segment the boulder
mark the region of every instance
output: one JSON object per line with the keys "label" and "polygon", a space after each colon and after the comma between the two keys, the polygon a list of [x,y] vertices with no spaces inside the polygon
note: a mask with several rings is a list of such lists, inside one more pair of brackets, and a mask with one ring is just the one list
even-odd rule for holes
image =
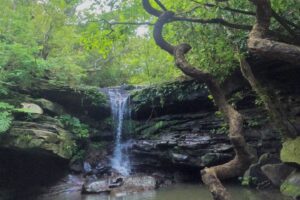
{"label": "boulder", "polygon": [[267,176],[262,172],[261,167],[268,164],[274,164],[279,163],[281,162],[277,156],[273,154],[266,153],[262,155],[261,156],[257,163],[251,164],[249,168],[246,171],[243,176],[243,180],[242,184],[246,185],[262,187],[267,184],[268,185],[269,184],[269,180]]}
{"label": "boulder", "polygon": [[[64,107],[67,112],[76,116],[83,119],[86,117],[97,120],[103,119],[110,116],[110,110],[106,95],[101,92],[98,87],[84,86],[72,87],[65,85],[54,84],[49,82],[46,80],[38,80],[37,84],[33,84],[31,88],[18,88],[18,92],[28,94],[32,97],[37,98],[42,98],[59,104]],[[41,104],[46,102],[39,103]]]}
{"label": "boulder", "polygon": [[273,185],[277,187],[281,187],[280,186],[289,174],[290,175],[295,169],[295,168],[283,163],[279,163],[277,164],[267,164],[261,167],[261,169],[264,175],[266,175]]}
{"label": "boulder", "polygon": [[81,160],[73,160],[75,161],[71,161],[69,164],[69,169],[74,173],[82,173],[83,171],[83,165]]}
{"label": "boulder", "polygon": [[294,139],[289,139],[284,142],[282,146],[281,152],[280,153],[280,157],[283,163],[284,162],[291,163],[295,163],[299,165],[300,165],[300,136]]}
{"label": "boulder", "polygon": [[61,115],[65,113],[65,112],[62,106],[58,104],[43,98],[39,98],[41,99],[35,99],[34,102],[40,106],[45,112],[51,115]]}
{"label": "boulder", "polygon": [[82,193],[109,193],[111,190],[111,188],[109,188],[109,179],[103,179],[101,180],[93,181],[89,183],[85,183],[82,188]]}
{"label": "boulder", "polygon": [[300,197],[300,172],[298,171],[297,171],[288,176],[285,181],[284,181],[280,187],[280,191],[285,195],[293,197],[295,199],[299,199]]}
{"label": "boulder", "polygon": [[83,170],[85,174],[88,174],[92,172],[92,168],[90,164],[91,163],[85,162],[83,164]]}
{"label": "boulder", "polygon": [[43,110],[39,105],[32,103],[27,103],[23,102],[25,103],[21,103],[22,107],[22,110],[27,113],[36,114],[43,114]]}
{"label": "boulder", "polygon": [[134,175],[132,176],[131,176],[124,178],[124,181],[121,187],[114,188],[112,191],[113,194],[117,196],[125,195],[127,194],[145,191],[149,190],[153,190],[157,188],[157,184],[156,180],[153,176],[143,175]]}
{"label": "boulder", "polygon": [[58,122],[56,124],[54,119],[53,121],[35,122],[18,121],[14,121],[12,126],[10,130],[5,134],[1,135],[0,142],[0,148],[5,149],[14,149],[24,151],[29,151],[51,155],[65,159],[70,159],[74,148],[74,142],[71,137],[71,134],[62,128]]}
{"label": "boulder", "polygon": [[133,175],[135,176],[123,177],[118,176],[114,177],[109,177],[103,178],[99,180],[93,180],[83,184],[82,191],[84,193],[111,193],[117,196],[119,196],[119,194],[128,194],[138,192],[155,189],[157,185],[156,180],[154,177],[145,175]]}

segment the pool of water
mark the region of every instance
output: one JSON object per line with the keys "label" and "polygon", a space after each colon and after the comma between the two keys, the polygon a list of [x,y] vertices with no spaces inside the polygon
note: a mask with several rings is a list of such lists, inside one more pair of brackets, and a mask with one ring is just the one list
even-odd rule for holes
{"label": "pool of water", "polygon": [[[113,195],[97,194],[88,194],[90,195],[81,194],[81,189],[83,181],[82,177],[70,175],[67,175],[57,183],[47,187],[36,186],[34,187],[29,184],[24,185],[10,189],[4,189],[0,186],[0,200],[72,200],[208,200],[212,199],[207,187],[202,184],[178,184],[170,186],[153,191],[142,192],[133,194],[126,194],[122,193]],[[232,195],[234,200],[291,200],[290,198],[282,196],[278,190],[268,190],[260,191],[243,187],[237,184],[227,184],[226,187]]]}
{"label": "pool of water", "polygon": [[[68,200],[66,199],[75,200],[207,200],[212,199],[211,195],[208,190],[204,185],[196,184],[179,184],[157,190],[127,195],[121,194],[117,194],[117,196],[95,194],[83,195],[78,191],[71,191],[54,194],[44,194],[38,197],[37,196],[37,200]],[[288,200],[291,198],[283,197],[278,191],[274,190],[260,191],[249,189],[239,186],[231,185],[227,185],[228,189],[232,195],[234,200]]]}

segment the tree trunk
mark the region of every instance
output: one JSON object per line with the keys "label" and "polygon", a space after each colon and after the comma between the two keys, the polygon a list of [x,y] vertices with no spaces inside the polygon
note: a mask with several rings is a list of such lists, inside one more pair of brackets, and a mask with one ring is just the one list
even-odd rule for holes
{"label": "tree trunk", "polygon": [[164,39],[162,35],[162,31],[165,24],[174,20],[174,13],[169,11],[160,12],[151,6],[148,0],[143,0],[143,4],[144,8],[148,13],[158,17],[158,19],[154,26],[154,30],[153,33],[156,44],[164,50],[173,55],[177,66],[183,73],[206,84],[215,102],[219,109],[225,116],[226,120],[229,124],[229,137],[235,152],[235,157],[227,163],[203,169],[201,172],[203,182],[208,186],[215,200],[227,200],[231,199],[230,195],[219,180],[241,176],[251,163],[251,159],[252,157],[248,150],[243,134],[243,124],[244,120],[242,115],[229,104],[226,99],[224,93],[221,89],[218,83],[211,74],[203,72],[199,69],[193,66],[186,60],[185,55],[191,50],[191,46],[187,44],[181,44],[177,46],[173,46]]}
{"label": "tree trunk", "polygon": [[[300,60],[300,47],[298,46],[276,41],[272,40],[268,38],[269,29],[272,12],[271,4],[269,0],[250,0],[256,7],[256,22],[251,31],[249,35],[248,44],[248,48],[252,53],[260,55],[269,59],[276,59],[284,61],[295,64],[298,64]],[[240,66],[243,76],[247,79],[250,84],[252,88],[262,100],[272,120],[274,125],[278,130],[284,138],[297,136],[297,129],[291,124],[285,111],[280,104],[279,100],[275,97],[272,98],[272,96],[268,90],[262,86],[260,82],[256,79],[251,69],[251,67],[248,63],[244,57],[240,61]]]}
{"label": "tree trunk", "polygon": [[246,80],[247,79],[250,84],[252,88],[262,100],[264,104],[264,105],[267,110],[272,121],[274,126],[281,134],[284,139],[287,138],[293,138],[297,136],[297,129],[291,124],[289,120],[286,112],[282,107],[277,97],[272,98],[272,96],[268,90],[262,86],[262,85],[255,77],[248,62],[247,62],[245,58],[241,58],[240,61],[240,65],[241,71]]}

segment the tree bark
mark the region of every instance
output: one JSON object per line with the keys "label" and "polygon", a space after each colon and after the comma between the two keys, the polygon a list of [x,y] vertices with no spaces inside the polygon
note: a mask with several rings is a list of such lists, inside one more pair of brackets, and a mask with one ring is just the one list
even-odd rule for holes
{"label": "tree bark", "polygon": [[241,58],[240,61],[240,65],[241,71],[243,75],[248,81],[252,88],[256,93],[262,100],[264,104],[265,108],[266,108],[273,123],[274,127],[280,132],[283,139],[289,138],[293,138],[297,136],[297,130],[290,122],[288,118],[287,112],[283,109],[277,97],[272,98],[273,95],[265,88],[262,85],[255,77],[252,71],[251,67],[245,58]]}
{"label": "tree bark", "polygon": [[[227,200],[232,199],[230,195],[222,184],[220,180],[235,177],[242,175],[251,163],[252,157],[248,150],[243,134],[243,124],[244,120],[243,116],[228,103],[224,93],[221,89],[219,84],[211,74],[204,72],[193,66],[186,60],[185,55],[190,51],[191,47],[189,44],[181,44],[177,46],[174,46],[165,40],[162,35],[162,31],[165,24],[175,20],[173,12],[165,11],[160,14],[156,23],[155,23],[153,32],[155,41],[157,45],[170,54],[173,55],[177,66],[183,73],[206,84],[215,102],[219,109],[225,116],[226,121],[229,123],[229,137],[235,152],[235,158],[224,164],[203,169],[201,172],[203,182],[207,185],[215,200]],[[157,16],[160,11],[155,10],[150,4],[148,0],[143,0],[144,9],[150,14]]]}
{"label": "tree bark", "polygon": [[[248,44],[248,49],[253,53],[260,55],[269,59],[276,59],[285,61],[294,64],[298,64],[300,60],[300,47],[298,46],[276,41],[269,39],[268,37],[270,22],[273,11],[269,0],[250,0],[256,7],[256,22],[251,31],[249,35]],[[282,107],[279,102],[277,98],[273,98],[269,91],[265,88],[262,85],[255,77],[248,62],[247,62],[245,58],[240,58],[240,66],[243,76],[247,79],[250,84],[252,88],[262,100],[272,120],[274,125],[281,134],[283,138],[296,137],[298,133],[297,129],[291,124],[288,118],[286,111]]]}
{"label": "tree bark", "polygon": [[[270,31],[269,28],[272,14],[272,10],[271,5],[269,0],[250,0],[256,7],[256,22],[251,31],[249,35],[248,44],[248,49],[253,53],[260,55],[269,59],[277,59],[285,61],[289,63],[298,64],[300,60],[300,47],[296,45],[280,42],[267,38]],[[296,38],[295,41],[299,41],[299,38]]]}

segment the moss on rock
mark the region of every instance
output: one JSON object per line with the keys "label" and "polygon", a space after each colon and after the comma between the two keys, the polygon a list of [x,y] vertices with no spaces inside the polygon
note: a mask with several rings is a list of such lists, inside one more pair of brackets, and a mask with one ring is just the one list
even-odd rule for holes
{"label": "moss on rock", "polygon": [[296,199],[298,199],[300,196],[300,173],[298,172],[294,172],[296,173],[292,173],[282,184],[280,188],[280,191],[285,195],[290,196]]}
{"label": "moss on rock", "polygon": [[296,163],[300,165],[300,137],[298,137],[294,139],[289,139],[282,144],[282,147],[280,155],[281,159],[283,162],[292,163]]}
{"label": "moss on rock", "polygon": [[65,159],[70,159],[74,151],[75,146],[75,142],[71,139],[71,134],[60,127],[56,124],[40,124],[33,122],[14,122],[13,126],[8,133],[2,135],[0,139],[0,147],[7,149],[16,149],[24,151],[38,151],[41,153],[47,153]]}

